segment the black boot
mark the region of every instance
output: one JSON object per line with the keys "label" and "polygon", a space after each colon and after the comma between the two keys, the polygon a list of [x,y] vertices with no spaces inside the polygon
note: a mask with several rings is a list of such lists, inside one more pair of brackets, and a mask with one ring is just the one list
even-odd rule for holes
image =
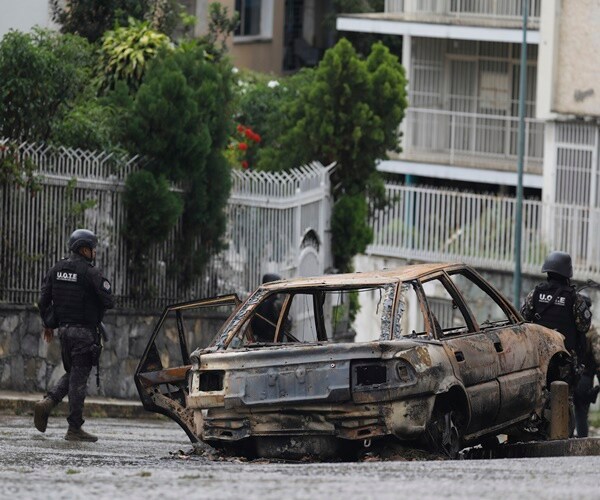
{"label": "black boot", "polygon": [[45,432],[47,427],[48,419],[51,411],[57,404],[53,399],[48,396],[46,396],[43,400],[36,403],[34,407],[34,424],[37,430],[41,432]]}
{"label": "black boot", "polygon": [[80,427],[78,428],[70,426],[65,436],[65,440],[72,441],[77,441],[96,442],[98,439],[98,437],[85,431]]}

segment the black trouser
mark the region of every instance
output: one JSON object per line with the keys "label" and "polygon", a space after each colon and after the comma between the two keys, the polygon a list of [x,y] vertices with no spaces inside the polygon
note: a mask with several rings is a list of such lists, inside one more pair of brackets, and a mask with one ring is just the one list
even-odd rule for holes
{"label": "black trouser", "polygon": [[573,399],[574,405],[577,434],[578,437],[587,437],[589,432],[588,421],[588,415],[591,402],[590,399],[590,395],[593,385],[593,375],[583,373],[575,389]]}
{"label": "black trouser", "polygon": [[70,411],[67,421],[71,427],[78,428],[84,424],[83,411],[88,379],[92,368],[92,359],[90,350],[95,342],[95,332],[90,328],[69,326],[59,328],[58,333],[61,344],[62,361],[66,372],[60,379],[54,388],[48,392],[48,396],[58,403],[68,394]]}

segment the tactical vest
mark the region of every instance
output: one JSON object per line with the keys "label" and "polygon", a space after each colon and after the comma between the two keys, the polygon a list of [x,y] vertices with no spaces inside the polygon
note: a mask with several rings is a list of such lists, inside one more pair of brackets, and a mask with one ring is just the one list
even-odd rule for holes
{"label": "tactical vest", "polygon": [[87,274],[92,267],[84,260],[74,259],[65,259],[56,264],[52,271],[52,297],[55,314],[60,325],[80,325],[94,328],[100,320],[100,310],[98,301],[94,295]]}
{"label": "tactical vest", "polygon": [[573,310],[575,299],[575,291],[568,286],[550,282],[537,285],[534,294],[534,302],[535,322],[551,329],[555,329],[565,336],[565,346],[568,351],[575,350],[578,354],[578,356],[582,354],[579,339],[580,335],[577,331]]}

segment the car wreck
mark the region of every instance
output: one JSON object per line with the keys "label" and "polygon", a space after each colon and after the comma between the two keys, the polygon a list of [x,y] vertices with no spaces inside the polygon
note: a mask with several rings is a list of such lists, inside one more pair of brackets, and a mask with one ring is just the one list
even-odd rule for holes
{"label": "car wreck", "polygon": [[[235,294],[167,306],[154,330],[134,376],[144,408],[172,417],[184,430],[192,442],[202,441],[218,449],[253,457],[297,458],[309,455],[316,458],[349,457],[372,444],[393,441],[412,447],[426,447],[454,458],[463,447],[485,442],[502,433],[511,440],[544,438],[550,382],[565,378],[569,359],[560,333],[524,321],[517,310],[492,286],[470,267],[459,264],[427,264],[382,271],[292,279],[263,284],[242,303]],[[365,319],[371,333],[351,330],[352,307],[363,293],[373,306]],[[200,339],[212,335],[209,346],[197,349]]]}

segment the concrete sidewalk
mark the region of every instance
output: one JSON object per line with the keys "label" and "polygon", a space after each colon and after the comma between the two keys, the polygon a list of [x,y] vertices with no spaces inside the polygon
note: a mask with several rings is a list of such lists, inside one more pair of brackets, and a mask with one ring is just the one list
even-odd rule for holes
{"label": "concrete sidewalk", "polygon": [[[87,397],[85,403],[84,416],[91,417],[126,418],[165,418],[157,414],[145,411],[139,400],[124,400],[112,398],[96,397]],[[9,391],[0,391],[0,414],[19,415],[33,415],[33,408],[35,403],[43,398],[44,394],[40,393],[29,393]],[[55,416],[68,416],[68,397],[51,412]]]}

